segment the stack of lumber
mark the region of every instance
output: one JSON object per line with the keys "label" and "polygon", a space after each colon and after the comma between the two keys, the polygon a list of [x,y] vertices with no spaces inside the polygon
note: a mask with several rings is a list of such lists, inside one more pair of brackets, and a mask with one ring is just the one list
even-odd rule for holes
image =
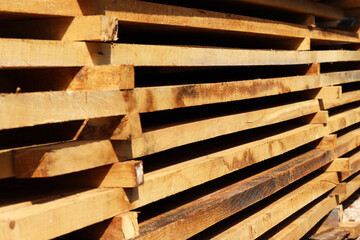
{"label": "stack of lumber", "polygon": [[345,17],[357,17],[357,1],[257,0],[165,1],[113,0],[31,0],[18,1],[0,0],[0,239],[257,239],[300,239],[334,208],[360,188],[360,39],[355,25],[342,27]]}

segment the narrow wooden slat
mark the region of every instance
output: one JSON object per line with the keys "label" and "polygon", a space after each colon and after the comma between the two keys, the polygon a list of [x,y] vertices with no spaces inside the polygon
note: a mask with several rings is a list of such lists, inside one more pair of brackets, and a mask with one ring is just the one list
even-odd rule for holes
{"label": "narrow wooden slat", "polygon": [[329,151],[317,149],[304,154],[269,170],[229,186],[184,205],[148,220],[140,224],[140,231],[141,239],[156,239],[160,238],[177,239],[185,239],[199,232],[229,216],[279,190],[294,181],[317,169],[332,160],[334,155]]}
{"label": "narrow wooden slat", "polygon": [[290,192],[264,208],[247,218],[237,223],[230,228],[212,238],[213,239],[255,239],[293,214],[328,191],[335,187],[338,182],[337,173],[325,173],[301,186],[295,190]]}
{"label": "narrow wooden slat", "polygon": [[352,194],[360,188],[360,175],[357,175],[357,176],[351,179],[351,180],[347,182],[343,182],[339,184],[338,185],[334,190],[333,193],[334,194],[339,196],[339,201],[341,202],[345,200],[351,196]]}
{"label": "narrow wooden slat", "polygon": [[[104,42],[109,41],[116,41],[118,32],[118,22],[117,18],[105,16],[78,16],[80,17],[68,18],[31,19],[10,21],[2,21],[0,24],[0,34],[2,37],[13,38],[21,38],[44,39],[51,40],[74,41],[100,41]],[[35,32],[34,29],[38,29]]]}
{"label": "narrow wooden slat", "polygon": [[307,125],[292,130],[259,140],[211,154],[189,160],[185,162],[174,165],[145,174],[144,179],[145,185],[139,186],[136,192],[139,197],[131,203],[133,207],[140,207],[150,203],[193,187],[225,175],[245,167],[279,155],[323,136],[324,130],[322,125]]}
{"label": "narrow wooden slat", "polygon": [[[317,100],[310,100],[306,101],[275,107],[243,113],[236,114],[191,122],[163,128],[156,130],[143,133],[142,137],[124,143],[119,147],[124,149],[125,158],[135,158],[162,151],[194,142],[212,138],[223,135],[267,125],[277,123],[317,112],[320,110]],[[213,131],[208,131],[209,127]]]}
{"label": "narrow wooden slat", "polygon": [[96,189],[87,191],[71,196],[41,204],[37,204],[9,212],[0,215],[0,238],[3,239],[48,239],[57,237],[73,231],[90,225],[118,215],[128,210],[129,204],[124,193],[123,189]]}

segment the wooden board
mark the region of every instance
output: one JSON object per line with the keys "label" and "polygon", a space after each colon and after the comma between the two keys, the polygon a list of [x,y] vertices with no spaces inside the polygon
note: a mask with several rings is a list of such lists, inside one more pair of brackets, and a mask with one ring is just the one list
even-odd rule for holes
{"label": "wooden board", "polygon": [[331,133],[335,132],[350,126],[359,122],[360,120],[360,108],[358,107],[335,115],[330,117],[328,122],[327,129],[328,127],[328,132]]}
{"label": "wooden board", "polygon": [[128,101],[132,93],[128,91],[109,90],[105,91],[72,91],[50,92],[21,93],[19,94],[8,94],[0,95],[0,130],[21,127],[32,126],[41,124],[61,122],[91,118],[106,117],[119,115],[123,115],[133,110],[133,101]]}
{"label": "wooden board", "polygon": [[292,119],[320,111],[317,100],[309,100],[306,101],[253,111],[213,118],[170,126],[147,132],[143,132],[142,137],[126,142],[122,142],[120,147],[124,153],[124,158],[135,158],[162,151],[194,142],[200,141],[244,130],[272,124]]}
{"label": "wooden board", "polygon": [[343,182],[339,184],[338,185],[334,190],[333,193],[334,194],[339,196],[339,201],[342,202],[348,198],[356,191],[360,188],[360,175],[358,175],[356,176],[347,182]]}
{"label": "wooden board", "polygon": [[344,17],[344,11],[339,8],[335,8],[329,5],[316,2],[313,2],[305,0],[296,1],[286,0],[230,0],[233,2],[246,2],[254,4],[273,7],[295,12],[308,14],[320,17],[331,19],[342,20]]}
{"label": "wooden board", "polygon": [[243,66],[266,65],[280,65],[303,64],[343,61],[358,61],[360,58],[360,52],[352,51],[279,51],[257,50],[246,50],[217,48],[193,47],[166,46],[116,44],[112,46],[111,63],[115,65],[122,65],[149,66]]}
{"label": "wooden board", "polygon": [[67,42],[44,40],[4,39],[0,39],[0,68],[23,68],[46,67],[68,67],[102,65],[124,65],[147,66],[237,66],[270,65],[280,65],[303,64],[344,61],[358,61],[360,58],[360,53],[356,51],[283,51],[257,50],[247,50],[218,48],[171,46],[140,45],[136,44],[117,44],[111,45],[102,43]]}
{"label": "wooden board", "polygon": [[343,229],[337,228],[333,228],[333,227],[323,231],[311,236],[309,239],[310,240],[343,240],[347,239],[347,235],[348,237],[350,233],[347,231]]}
{"label": "wooden board", "polygon": [[[16,4],[7,0],[0,5],[0,13],[13,13],[32,14],[72,16],[100,14],[117,17],[121,22],[128,23],[132,23],[153,24],[167,26],[180,27],[188,29],[225,31],[261,34],[271,35],[275,37],[282,36],[297,38],[310,38],[322,40],[329,40],[343,42],[357,42],[357,38],[356,34],[332,31],[325,31],[317,28],[310,30],[305,26],[243,16],[181,7],[132,0],[114,1],[107,0],[101,1],[85,1],[67,0],[62,6],[60,1],[50,0],[46,3],[39,4],[40,7],[36,8],[28,3]],[[327,7],[328,11],[331,8]]]}
{"label": "wooden board", "polygon": [[256,213],[245,219],[235,224],[230,228],[212,238],[213,239],[255,239],[287,218],[302,208],[336,186],[338,182],[337,173],[325,173],[306,183],[302,186],[290,192],[262,209],[259,209]]}
{"label": "wooden board", "polygon": [[103,42],[110,41],[116,41],[118,32],[118,22],[117,18],[105,16],[78,16],[80,17],[68,18],[31,19],[10,21],[2,21],[0,24],[0,36],[8,38],[24,38],[53,40],[70,41],[99,41]]}
{"label": "wooden board", "polygon": [[350,171],[350,165],[349,158],[340,158],[336,159],[327,166],[324,167],[324,170],[328,172],[337,172]]}
{"label": "wooden board", "polygon": [[91,66],[96,65],[109,64],[110,49],[106,45],[99,43],[69,42],[41,40],[15,39],[0,39],[0,68],[19,68],[26,67],[24,68],[47,67],[60,67]]}
{"label": "wooden board", "polygon": [[335,196],[329,196],[305,212],[304,212],[295,220],[289,223],[284,227],[276,232],[272,237],[267,239],[276,240],[300,239],[313,227],[327,214],[334,208],[337,206],[337,202]]}
{"label": "wooden board", "polygon": [[253,142],[231,148],[211,154],[196,158],[174,165],[145,174],[144,179],[145,184],[134,190],[139,197],[131,203],[133,207],[137,208],[201,184],[212,180],[253,164],[266,160],[284,153],[295,148],[319,138],[323,136],[324,132],[323,125],[308,125],[300,127]]}
{"label": "wooden board", "polygon": [[96,168],[85,171],[82,171],[57,178],[56,183],[70,187],[86,187],[109,188],[121,187],[124,188],[134,188],[139,186],[144,183],[144,177],[143,166],[142,161],[126,161],[124,162],[116,163],[106,166]]}
{"label": "wooden board", "polygon": [[116,153],[110,141],[103,140],[105,141],[78,141],[61,144],[51,144],[47,146],[30,148],[27,149],[15,150],[13,154],[15,177],[22,178],[51,177],[79,171],[115,163],[119,161]]}
{"label": "wooden board", "polygon": [[334,149],[335,152],[338,157],[340,157],[354,149],[360,145],[360,130],[358,129],[356,129],[340,137],[337,141],[337,145]]}
{"label": "wooden board", "polygon": [[337,99],[325,99],[321,100],[321,104],[323,109],[328,109],[343,105],[350,103],[357,102],[355,101],[360,101],[360,90],[356,91],[347,92],[342,94],[341,98]]}
{"label": "wooden board", "polygon": [[217,191],[155,217],[144,222],[140,223],[140,231],[141,239],[157,239],[161,238],[174,239],[185,239],[234,214],[244,208],[272,194],[296,180],[317,169],[332,160],[334,156],[331,151],[316,149],[288,161],[278,166],[234,184]]}
{"label": "wooden board", "polygon": [[81,193],[40,204],[36,204],[0,214],[0,239],[34,239],[38,240],[54,238],[104,220],[120,214],[128,210],[129,204],[124,193],[123,189],[96,189],[85,191]]}

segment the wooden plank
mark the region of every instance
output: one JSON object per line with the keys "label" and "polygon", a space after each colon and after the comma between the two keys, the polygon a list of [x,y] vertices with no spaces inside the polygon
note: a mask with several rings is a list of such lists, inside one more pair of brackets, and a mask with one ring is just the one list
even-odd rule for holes
{"label": "wooden plank", "polygon": [[134,97],[138,103],[140,112],[147,112],[159,110],[163,110],[207,104],[240,100],[286,93],[312,89],[335,84],[339,84],[347,82],[352,82],[360,80],[360,71],[344,72],[330,73],[318,75],[312,75],[289,77],[280,78],[258,79],[218,83],[198,84],[192,84],[173,86],[167,86],[140,88],[134,89]]}
{"label": "wooden plank", "polygon": [[324,62],[351,61],[358,61],[360,58],[360,53],[356,51],[279,51],[257,50],[222,49],[198,47],[161,46],[147,45],[139,45],[117,44],[112,46],[111,64],[116,65],[153,66],[235,66],[274,65],[309,64],[315,62],[321,63]]}
{"label": "wooden plank", "polygon": [[338,157],[340,157],[345,154],[349,152],[354,149],[360,145],[360,129],[356,129],[342,136],[338,139],[337,145],[334,149],[335,152]]}
{"label": "wooden plank", "polygon": [[129,140],[141,137],[142,135],[142,128],[140,118],[140,114],[136,113],[126,115],[122,116],[118,116],[107,118],[101,118],[89,119],[85,121],[82,127],[79,131],[74,138],[74,140],[103,140],[107,139],[116,140]]}
{"label": "wooden plank", "polygon": [[58,178],[57,183],[62,185],[64,184],[69,187],[73,187],[77,186],[84,187],[111,188],[119,187],[126,188],[134,188],[139,186],[144,183],[144,175],[142,161],[126,161],[124,162],[116,163],[109,165],[88,170],[75,173]]}
{"label": "wooden plank", "polygon": [[289,11],[307,14],[311,14],[315,16],[322,17],[329,19],[343,20],[344,16],[344,10],[326,4],[315,2],[308,1],[304,0],[296,1],[296,2],[289,0],[233,0],[233,2],[246,2],[254,4],[273,7]]}
{"label": "wooden plank", "polygon": [[133,107],[133,101],[128,101],[131,96],[132,92],[127,91],[109,90],[103,91],[71,91],[49,92],[22,93],[18,94],[8,94],[0,95],[0,130],[21,127],[32,126],[41,124],[61,122],[91,118],[106,117],[119,115],[123,115],[131,111]]}
{"label": "wooden plank", "polygon": [[86,8],[87,4],[82,1],[66,0],[62,1],[56,0],[46,0],[46,3],[42,0],[26,1],[18,2],[14,2],[10,0],[3,0],[0,4],[0,14],[8,14],[12,13],[13,14],[32,15],[55,16],[80,16],[84,14],[88,14],[92,11]]}
{"label": "wooden plank", "polygon": [[118,215],[128,210],[129,204],[124,193],[123,189],[96,189],[85,191],[81,193],[45,203],[33,205],[9,212],[0,215],[0,239],[48,239],[57,237],[76,230]]}
{"label": "wooden plank", "polygon": [[71,91],[84,90],[110,90],[129,89],[133,89],[135,86],[135,71],[133,66],[110,66],[88,66],[82,67],[80,71],[75,75],[65,90]]}
{"label": "wooden plank", "polygon": [[[72,41],[99,41],[103,42],[110,41],[116,41],[118,32],[118,22],[117,18],[105,16],[78,16],[80,17],[68,18],[59,18],[37,19],[16,20],[8,21],[2,21],[0,24],[0,36],[8,38],[20,38],[43,39],[51,40]],[[34,29],[38,29],[35,32]]]}
{"label": "wooden plank", "polygon": [[212,238],[213,240],[220,239],[255,239],[287,218],[305,206],[336,186],[338,182],[337,173],[325,173],[306,183],[302,186],[290,192],[284,196],[273,202],[249,217],[239,222],[238,222],[228,229]]}
{"label": "wooden plank", "polygon": [[119,160],[111,142],[105,140],[103,141],[79,141],[56,145],[50,144],[49,146],[37,147],[26,149],[15,150],[13,154],[14,162],[14,169],[16,177],[23,178],[50,177],[79,171],[106,165],[118,162]]}
{"label": "wooden plank", "polygon": [[359,51],[283,51],[261,50],[248,50],[201,47],[173,46],[138,45],[139,44],[115,44],[113,45],[102,43],[66,42],[46,40],[4,39],[0,39],[0,68],[23,68],[46,67],[68,67],[102,65],[124,65],[147,66],[236,66],[259,65],[280,65],[303,64],[344,61],[358,61],[360,57]]}
{"label": "wooden plank", "polygon": [[285,227],[281,229],[269,239],[274,240],[300,239],[313,227],[327,214],[334,208],[337,206],[337,202],[335,196],[329,196],[305,212],[302,213],[300,217],[295,220],[291,222]]}
{"label": "wooden plank", "polygon": [[134,208],[137,208],[158,200],[215,179],[245,167],[268,159],[279,155],[322,137],[324,133],[323,125],[308,125],[300,127],[253,142],[250,142],[243,145],[231,148],[193,159],[148,173],[146,173],[144,177],[146,184],[140,186],[135,190],[138,198],[131,203]]}
{"label": "wooden plank", "polygon": [[128,0],[118,2],[110,1],[106,6],[105,15],[117,17],[121,22],[144,23],[170,26],[177,27],[227,31],[248,33],[263,34],[277,37],[282,36],[298,38],[304,38],[308,37],[312,39],[356,42],[357,36],[353,34],[336,32],[325,31],[318,28],[315,28],[310,31],[306,26],[281,22],[224,13],[173,6],[168,5]]}
{"label": "wooden plank", "polygon": [[110,49],[104,44],[97,43],[71,42],[51,41],[45,40],[11,39],[0,39],[0,68],[20,68],[25,67],[29,68],[40,67],[60,67],[91,66],[96,65],[109,64]]}
{"label": "wooden plank", "polygon": [[314,92],[312,92],[313,96],[313,98],[320,99],[337,99],[341,98],[342,94],[342,87],[340,86],[331,86],[327,87],[324,87]]}
{"label": "wooden plank", "polygon": [[[306,101],[258,110],[242,113],[196,121],[181,124],[162,128],[147,132],[143,132],[142,137],[129,141],[120,143],[120,148],[123,149],[125,158],[135,158],[166,150],[172,148],[199,141],[212,138],[223,135],[267,125],[276,123],[292,119],[320,111],[317,100],[309,100]],[[208,131],[207,129],[212,129],[212,131]]]}
{"label": "wooden plank", "polygon": [[330,117],[327,126],[329,134],[340,130],[350,126],[359,122],[360,120],[360,107],[358,107],[335,115]]}
{"label": "wooden plank", "polygon": [[334,155],[331,151],[316,149],[288,161],[278,166],[256,175],[200,198],[187,204],[181,206],[143,222],[140,225],[140,231],[141,239],[157,239],[161,238],[174,239],[185,239],[232,215],[250,205],[270,195],[291,183],[322,166],[332,160]]}
{"label": "wooden plank", "polygon": [[337,159],[336,159],[327,166],[324,167],[324,170],[328,172],[338,172],[349,171],[350,169],[350,165],[349,158],[339,158]]}
{"label": "wooden plank", "polygon": [[321,104],[323,109],[328,109],[343,105],[350,103],[357,102],[355,101],[360,101],[360,90],[356,90],[358,91],[354,91],[343,93],[340,99],[322,99],[320,103]]}
{"label": "wooden plank", "polygon": [[328,2],[330,3],[330,4],[338,7],[345,8],[351,8],[360,7],[360,2],[356,0],[332,0]]}
{"label": "wooden plank", "polygon": [[2,150],[1,152],[0,150],[0,179],[7,178],[9,178],[15,176],[13,165],[12,155],[11,151],[6,150]]}
{"label": "wooden plank", "polygon": [[307,117],[305,117],[305,121],[310,124],[317,124],[321,123],[323,124],[327,124],[329,117],[328,111],[320,111]]}
{"label": "wooden plank", "polygon": [[322,86],[329,86],[341,84],[349,83],[358,81],[360,76],[359,71],[355,70],[356,71],[348,71],[338,72],[323,74],[320,75],[322,84]]}

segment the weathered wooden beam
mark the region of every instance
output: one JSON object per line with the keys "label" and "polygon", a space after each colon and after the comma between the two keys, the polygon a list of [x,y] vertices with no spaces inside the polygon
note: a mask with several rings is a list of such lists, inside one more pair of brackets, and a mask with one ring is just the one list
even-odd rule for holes
{"label": "weathered wooden beam", "polygon": [[232,215],[250,205],[264,198],[286,186],[292,182],[321,167],[333,159],[334,155],[331,151],[316,149],[301,155],[282,164],[259,174],[229,186],[169,211],[163,214],[159,215],[140,224],[140,234],[142,239],[155,239],[159,238],[178,239],[185,239]]}
{"label": "weathered wooden beam", "polygon": [[262,209],[260,209],[254,214],[238,222],[228,229],[212,238],[213,240],[228,239],[255,239],[287,218],[305,206],[336,186],[338,182],[337,173],[324,173],[299,187],[266,206]]}

